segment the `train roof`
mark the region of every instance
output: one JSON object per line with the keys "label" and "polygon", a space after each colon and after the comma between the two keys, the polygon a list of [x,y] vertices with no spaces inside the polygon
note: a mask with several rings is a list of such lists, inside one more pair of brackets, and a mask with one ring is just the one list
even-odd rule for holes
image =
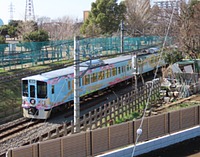
{"label": "train roof", "polygon": [[120,62],[131,59],[131,55],[127,55],[125,56],[119,56],[117,57],[104,60],[104,63],[107,64],[112,64],[118,62]]}
{"label": "train roof", "polygon": [[[54,78],[66,75],[71,74],[74,72],[74,66],[70,66],[65,68],[64,68],[47,72],[40,74],[32,76],[27,77],[22,79],[22,80],[29,79],[33,79],[43,81],[53,78]],[[103,65],[112,64],[117,62],[121,62],[126,60],[131,59],[131,55],[126,55],[128,56],[119,56],[117,57],[104,60],[103,60],[98,59],[92,60],[92,65],[95,66],[99,66]],[[90,61],[86,61],[86,62],[81,63],[82,67],[80,67],[80,71],[83,71],[87,69],[87,67],[90,63]]]}

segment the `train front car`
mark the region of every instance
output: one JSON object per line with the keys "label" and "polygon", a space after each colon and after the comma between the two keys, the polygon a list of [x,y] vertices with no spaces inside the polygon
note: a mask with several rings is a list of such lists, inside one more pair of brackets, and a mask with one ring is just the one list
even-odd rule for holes
{"label": "train front car", "polygon": [[34,76],[33,76],[25,78],[22,79],[22,100],[23,116],[28,118],[41,119],[46,119],[50,116],[51,108],[48,97],[48,86],[47,82],[43,81],[46,80],[40,75],[36,75]]}

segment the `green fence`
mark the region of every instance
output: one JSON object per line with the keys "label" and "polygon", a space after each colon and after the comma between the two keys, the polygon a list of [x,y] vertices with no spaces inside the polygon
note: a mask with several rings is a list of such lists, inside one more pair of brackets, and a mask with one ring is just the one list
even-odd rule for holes
{"label": "green fence", "polygon": [[[9,69],[23,68],[33,66],[40,64],[50,64],[48,63],[64,60],[68,60],[73,58],[74,48],[74,40],[63,40],[61,41],[35,42],[26,43],[6,44],[0,45],[0,68],[6,69],[11,70]],[[101,38],[88,38],[79,40],[79,48],[83,58],[88,56],[88,55],[92,56],[103,55],[115,54],[120,53],[121,41],[120,37],[103,37]],[[160,44],[163,42],[163,38],[158,37],[154,36],[149,36],[147,37],[140,37],[134,38],[128,37],[124,37],[124,52],[129,52],[140,49]]]}

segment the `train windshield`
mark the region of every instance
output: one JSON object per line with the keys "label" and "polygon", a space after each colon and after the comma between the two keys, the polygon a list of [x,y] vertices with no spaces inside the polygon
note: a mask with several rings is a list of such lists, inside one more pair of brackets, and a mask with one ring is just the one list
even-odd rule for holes
{"label": "train windshield", "polygon": [[22,83],[22,93],[24,97],[28,97],[28,80],[23,80]]}
{"label": "train windshield", "polygon": [[38,81],[37,82],[37,98],[47,98],[47,83],[46,82]]}

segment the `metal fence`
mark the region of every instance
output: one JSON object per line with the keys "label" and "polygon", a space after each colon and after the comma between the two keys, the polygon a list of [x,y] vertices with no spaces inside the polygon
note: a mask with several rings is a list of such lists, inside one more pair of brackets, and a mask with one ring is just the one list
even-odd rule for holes
{"label": "metal fence", "polygon": [[[76,157],[80,157],[93,156],[100,153],[133,144],[136,138],[136,131],[140,124],[141,119],[136,120],[128,122],[121,124],[99,129],[63,137],[39,143],[12,149],[8,151],[8,157],[42,157],[46,156],[51,157]],[[200,124],[200,106],[195,106],[193,107],[184,109],[163,114],[155,116],[145,118],[143,124],[143,132],[140,138],[139,137],[139,142],[150,140],[161,136],[176,132],[192,127],[196,126]]]}
{"label": "metal fence", "polygon": [[[0,45],[0,68],[9,69],[23,68],[33,66],[40,64],[48,64],[52,62],[72,59],[74,51],[74,40],[63,40],[61,41],[35,42],[25,43],[5,44]],[[120,37],[109,37],[105,38],[88,38],[79,40],[79,47],[82,57],[88,57],[88,55],[92,56],[96,56],[120,53]],[[148,47],[161,44],[163,42],[163,38],[154,36],[147,37],[140,37],[134,38],[128,37],[124,37],[124,52],[130,52],[134,50],[142,49]],[[169,38],[168,42],[171,42],[171,39]]]}

